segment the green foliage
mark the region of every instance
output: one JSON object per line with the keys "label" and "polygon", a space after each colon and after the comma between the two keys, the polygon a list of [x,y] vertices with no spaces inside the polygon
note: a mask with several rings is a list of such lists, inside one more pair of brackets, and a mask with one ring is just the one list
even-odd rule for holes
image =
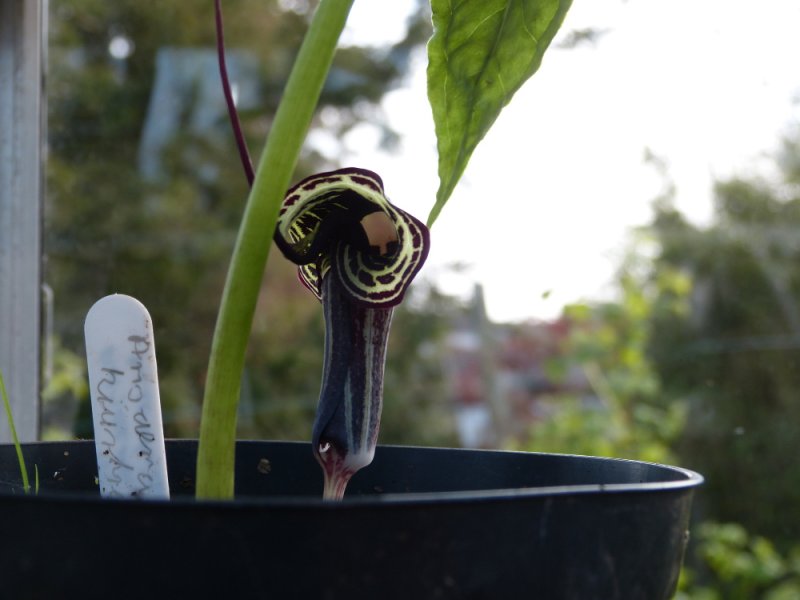
{"label": "green foliage", "polygon": [[652,229],[661,249],[652,266],[651,278],[669,269],[682,271],[691,281],[690,309],[684,313],[662,314],[655,318],[649,352],[667,394],[684,396],[689,402],[688,426],[676,448],[683,464],[706,475],[703,498],[715,520],[738,522],[783,544],[800,538],[800,523],[785,516],[796,512],[800,501],[800,464],[796,461],[797,437],[796,425],[800,420],[800,404],[797,393],[800,382],[800,252],[797,233],[800,223],[800,198],[792,194],[791,187],[754,180],[733,179],[716,185],[716,220],[709,228],[692,226],[667,203],[659,207]]}
{"label": "green foliage", "polygon": [[[546,401],[551,415],[534,425],[523,445],[526,450],[622,457],[658,462],[670,462],[675,459],[670,447],[683,429],[685,418],[685,403],[678,400],[669,401],[663,394],[661,384],[646,355],[651,334],[650,323],[656,311],[681,312],[685,304],[687,289],[685,280],[677,273],[668,273],[657,287],[644,285],[631,274],[627,274],[621,279],[622,302],[593,305],[575,305],[567,307],[564,314],[570,325],[570,333],[559,357],[550,366],[550,374],[564,378],[579,371],[588,383],[592,395],[588,397],[569,392],[554,394]],[[655,299],[668,288],[675,295],[669,303],[659,302]]]}
{"label": "green foliage", "polygon": [[[57,338],[50,340],[48,352],[52,373],[48,374],[42,394],[42,421],[45,425],[41,434],[42,440],[61,440],[70,438],[74,434],[91,433],[91,417],[87,400],[89,395],[86,373],[87,369],[85,358],[66,348],[65,349]],[[80,412],[81,407],[85,408],[85,417]]]}
{"label": "green foliage", "polygon": [[434,34],[428,46],[428,94],[434,117],[439,155],[439,172],[440,184],[435,204],[428,218],[428,225],[432,224],[451,195],[475,148],[488,131],[497,117],[523,83],[537,71],[546,50],[562,22],[572,0],[466,0],[455,3],[448,0],[431,0]]}
{"label": "green foliage", "polygon": [[793,600],[800,597],[800,545],[795,545],[785,555],[779,552],[772,541],[761,536],[751,535],[739,524],[706,522],[696,528],[697,542],[695,554],[699,559],[698,569],[705,571],[702,584],[692,570],[687,570],[683,575],[677,600]]}

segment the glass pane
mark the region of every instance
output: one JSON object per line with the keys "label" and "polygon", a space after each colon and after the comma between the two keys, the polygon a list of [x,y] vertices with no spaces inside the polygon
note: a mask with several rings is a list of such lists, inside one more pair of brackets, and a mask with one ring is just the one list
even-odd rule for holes
{"label": "glass pane", "polygon": [[[24,441],[37,440],[39,429],[39,352],[41,276],[40,258],[41,240],[41,202],[42,192],[41,167],[44,155],[43,122],[44,98],[40,83],[43,78],[44,43],[40,37],[44,16],[42,7],[36,3],[2,2],[0,6],[0,370],[17,436]],[[5,419],[0,419],[0,442],[12,442],[12,429]]]}
{"label": "glass pane", "polygon": [[[382,442],[477,446],[602,455],[671,462],[699,470],[708,480],[698,499],[684,598],[792,598],[800,596],[800,469],[798,440],[800,365],[800,134],[797,105],[800,6],[792,0],[767,2],[756,16],[746,3],[597,1],[575,4],[535,79],[519,92],[474,155],[460,187],[433,230],[433,252],[420,282],[396,316],[386,373]],[[47,388],[44,421],[49,436],[90,435],[81,324],[90,305],[103,295],[121,291],[142,299],[154,316],[167,435],[194,437],[215,312],[247,188],[234,146],[217,76],[212,17],[207,2],[116,2],[107,6],[82,0],[51,0],[50,135],[45,251],[47,280],[54,292],[53,375]],[[347,164],[380,170],[391,198],[423,219],[437,191],[435,142],[425,99],[424,44],[430,32],[429,13],[408,1],[395,32],[384,32],[379,12],[396,3],[358,3],[354,13],[296,176]],[[323,329],[318,303],[296,281],[294,268],[273,251],[258,310],[243,385],[240,422],[242,436],[308,439],[319,387]],[[257,154],[266,134],[313,2],[242,0],[225,4],[229,66],[247,138]]]}

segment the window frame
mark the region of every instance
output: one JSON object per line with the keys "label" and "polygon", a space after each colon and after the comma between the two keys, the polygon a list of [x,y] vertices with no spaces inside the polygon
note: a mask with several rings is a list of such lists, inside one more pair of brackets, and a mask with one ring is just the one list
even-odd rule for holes
{"label": "window frame", "polygon": [[[21,441],[33,441],[40,437],[40,420],[42,293],[42,227],[44,144],[46,129],[44,82],[46,58],[47,0],[0,0],[0,368],[3,372],[17,433]],[[0,422],[0,442],[10,442],[10,432],[4,418]]]}

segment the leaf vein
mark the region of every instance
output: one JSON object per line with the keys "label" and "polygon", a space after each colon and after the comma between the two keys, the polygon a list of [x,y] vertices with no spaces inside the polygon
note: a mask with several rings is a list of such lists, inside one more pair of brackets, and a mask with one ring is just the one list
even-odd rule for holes
{"label": "leaf vein", "polygon": [[522,2],[521,9],[523,16],[522,22],[524,31],[525,31],[534,43],[538,46],[540,42],[528,25],[530,21],[529,16],[527,13],[527,4],[524,2]]}
{"label": "leaf vein", "polygon": [[[510,11],[511,1],[509,1],[501,11],[494,12],[492,16],[496,15],[503,11],[503,17],[495,33],[491,48],[486,55],[479,71],[475,79],[475,84],[471,88],[467,105],[469,118],[470,122],[474,114],[477,103],[478,89],[478,83],[482,81],[491,61],[495,54],[506,25],[507,18]],[[468,133],[470,128],[468,128],[464,135],[461,136],[456,162],[457,168],[451,175],[448,186],[453,188],[460,175],[458,165],[465,161],[471,152],[471,150],[467,150],[467,143]],[[482,135],[478,131],[477,140],[481,139]]]}

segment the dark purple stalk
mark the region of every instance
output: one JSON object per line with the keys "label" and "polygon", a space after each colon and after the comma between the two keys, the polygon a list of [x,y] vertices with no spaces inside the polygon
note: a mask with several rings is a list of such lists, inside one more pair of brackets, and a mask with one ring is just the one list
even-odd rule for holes
{"label": "dark purple stalk", "polygon": [[223,90],[229,115],[241,161],[248,183],[252,186],[254,179],[254,171],[247,144],[242,131],[230,84],[225,60],[224,37],[221,0],[215,0],[215,15],[218,59]]}

